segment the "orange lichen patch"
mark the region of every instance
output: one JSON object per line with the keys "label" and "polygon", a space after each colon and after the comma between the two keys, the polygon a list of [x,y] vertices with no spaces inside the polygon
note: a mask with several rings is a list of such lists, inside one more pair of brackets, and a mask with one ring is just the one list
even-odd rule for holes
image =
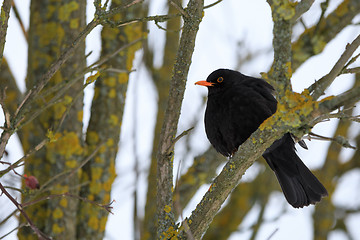
{"label": "orange lichen patch", "polygon": [[58,103],[54,105],[54,118],[58,120],[61,119],[67,108],[66,107],[63,103]]}
{"label": "orange lichen patch", "polygon": [[103,81],[104,84],[110,87],[115,87],[116,85],[116,78],[114,77],[106,77]]}
{"label": "orange lichen patch", "polygon": [[75,132],[64,132],[63,136],[60,138],[55,142],[49,143],[48,146],[49,151],[47,152],[52,152],[63,156],[68,159],[73,155],[80,155],[83,153],[83,149],[81,145],[80,146],[80,142],[79,138]]}
{"label": "orange lichen patch", "polygon": [[63,135],[60,133],[55,133],[54,135],[54,132],[50,130],[48,130],[46,135],[49,139],[50,142],[55,142]]}
{"label": "orange lichen patch", "polygon": [[61,194],[65,193],[69,191],[69,186],[65,185],[62,185],[58,184],[54,186],[52,190],[52,193],[55,194]]}
{"label": "orange lichen patch", "polygon": [[160,239],[168,239],[172,240],[179,239],[177,238],[178,232],[174,227],[170,226],[166,231],[167,232],[162,232],[162,233],[160,237]]}
{"label": "orange lichen patch", "polygon": [[287,70],[285,72],[285,74],[286,78],[289,79],[291,78],[292,74],[291,62],[288,62],[283,65],[283,69]]}
{"label": "orange lichen patch", "polygon": [[301,94],[293,92],[287,90],[285,94],[285,101],[279,103],[277,111],[274,116],[270,117],[261,124],[259,128],[261,130],[268,129],[272,129],[275,125],[280,124],[284,124],[290,127],[295,128],[301,126],[303,118],[307,117],[311,113],[318,108],[318,102],[312,100],[312,98],[309,94],[308,90],[306,90]]}
{"label": "orange lichen patch", "polygon": [[63,211],[59,208],[55,208],[55,209],[52,213],[53,220],[54,219],[58,219],[62,218],[64,214],[63,215]]}
{"label": "orange lichen patch", "polygon": [[99,141],[99,137],[97,133],[98,132],[92,131],[88,131],[87,136],[87,140],[88,144],[93,145],[97,144]]}
{"label": "orange lichen patch", "polygon": [[91,216],[88,221],[88,225],[91,229],[96,230],[98,230],[99,226],[99,221],[97,217],[95,216]]}
{"label": "orange lichen patch", "polygon": [[118,74],[118,83],[123,84],[128,82],[129,78],[128,74],[126,73],[122,73]]}
{"label": "orange lichen patch", "polygon": [[210,192],[214,191],[213,190],[216,186],[216,184],[214,183],[212,184],[211,184],[208,190]]}
{"label": "orange lichen patch", "polygon": [[91,176],[93,181],[96,181],[100,180],[101,175],[102,177],[103,172],[103,168],[99,167],[92,167],[91,170]]}
{"label": "orange lichen patch", "polygon": [[107,221],[107,216],[103,216],[105,217],[100,218],[99,225],[99,230],[100,232],[104,232],[105,230],[106,225]]}
{"label": "orange lichen patch", "polygon": [[72,168],[70,169],[77,167],[77,161],[75,160],[68,160],[65,162],[65,166],[68,168]]}
{"label": "orange lichen patch", "polygon": [[94,91],[94,95],[93,100],[95,100],[99,97],[100,93],[100,88],[95,86]]}
{"label": "orange lichen patch", "polygon": [[92,83],[96,81],[100,75],[100,72],[97,72],[97,73],[90,76],[86,79],[86,84],[88,84]]}
{"label": "orange lichen patch", "polygon": [[[39,36],[39,43],[40,47],[50,46],[49,45],[54,42],[58,45],[62,42],[65,35],[64,29],[62,27],[60,23],[54,22],[48,22],[48,23],[36,25],[36,29],[35,31],[37,36]],[[59,51],[58,47],[57,47],[51,50]]]}
{"label": "orange lichen patch", "polygon": [[115,40],[116,36],[119,35],[120,31],[120,29],[116,28],[114,28],[104,27],[102,32],[101,35],[102,33],[102,38],[108,40],[105,43],[105,47],[105,48],[109,49],[110,48],[111,50],[110,46],[107,46],[106,44],[110,44],[111,41],[109,40]]}
{"label": "orange lichen patch", "polygon": [[108,92],[108,97],[111,98],[115,98],[116,96],[116,90],[114,89],[110,89],[109,94]]}
{"label": "orange lichen patch", "polygon": [[[32,60],[29,64],[31,68],[36,70],[37,69],[40,67],[48,67],[53,60],[54,60],[52,56],[49,55],[38,50],[35,50],[34,53],[33,62]],[[55,74],[53,78],[57,75],[58,74]]]}
{"label": "orange lichen patch", "polygon": [[342,4],[340,4],[338,8],[335,11],[335,12],[338,17],[342,17],[343,16],[347,13],[349,12],[349,7],[348,9],[349,1],[350,0],[344,0]]}
{"label": "orange lichen patch", "polygon": [[95,182],[97,181],[92,180],[90,185],[89,188],[91,194],[95,194],[95,195],[100,193],[102,189],[102,184],[99,182]]}
{"label": "orange lichen patch", "polygon": [[[103,202],[108,203],[110,202],[110,194],[106,193],[107,194],[104,194]],[[105,188],[104,190],[106,190]]]}
{"label": "orange lichen patch", "polygon": [[295,9],[292,5],[290,1],[287,1],[285,2],[289,4],[283,4],[279,7],[277,9],[277,14],[279,14],[279,16],[285,20],[290,20],[295,14]]}
{"label": "orange lichen patch", "polygon": [[117,126],[119,122],[119,117],[118,119],[117,115],[113,114],[111,114],[108,120],[108,122],[112,127]]}
{"label": "orange lichen patch", "polygon": [[98,156],[96,157],[95,158],[95,162],[98,163],[103,163],[104,161],[104,159]]}
{"label": "orange lichen patch", "polygon": [[110,147],[114,146],[114,140],[111,138],[109,138],[106,143],[107,146]]}
{"label": "orange lichen patch", "polygon": [[312,47],[314,54],[318,54],[322,52],[325,47],[326,47],[327,43],[324,39],[324,36],[320,35],[316,35],[311,39]]}
{"label": "orange lichen patch", "polygon": [[64,208],[67,208],[68,204],[68,200],[66,198],[62,198],[59,203],[60,206]]}
{"label": "orange lichen patch", "polygon": [[170,213],[171,211],[171,207],[168,205],[167,204],[164,208],[164,210],[166,213]]}
{"label": "orange lichen patch", "polygon": [[113,183],[116,176],[115,170],[115,166],[113,161],[109,163],[111,164],[110,165],[108,170],[110,174],[110,175],[107,180],[103,184],[103,188],[106,192],[110,192],[112,184]]}
{"label": "orange lichen patch", "polygon": [[65,230],[64,227],[60,227],[56,222],[55,225],[54,223],[52,227],[52,231],[54,234],[58,234],[64,231]]}
{"label": "orange lichen patch", "polygon": [[79,9],[79,5],[76,1],[72,1],[68,3],[63,5],[59,8],[58,15],[59,19],[62,21],[68,21],[70,20],[70,16],[72,12],[78,9]]}
{"label": "orange lichen patch", "polygon": [[75,19],[71,19],[70,22],[70,28],[73,29],[78,29],[80,24],[80,19],[78,18],[73,18]]}
{"label": "orange lichen patch", "polygon": [[81,110],[77,112],[77,120],[80,122],[82,122],[83,118],[83,110]]}
{"label": "orange lichen patch", "polygon": [[87,196],[88,199],[92,201],[94,201],[95,197],[93,194],[91,194]]}
{"label": "orange lichen patch", "polygon": [[67,95],[65,95],[64,98],[64,104],[68,105],[69,104],[73,101],[73,98],[71,96]]}

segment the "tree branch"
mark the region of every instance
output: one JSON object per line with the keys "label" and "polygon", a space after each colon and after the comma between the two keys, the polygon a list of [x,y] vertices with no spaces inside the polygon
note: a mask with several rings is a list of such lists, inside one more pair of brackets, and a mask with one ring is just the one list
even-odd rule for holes
{"label": "tree branch", "polygon": [[279,102],[282,103],[282,99],[285,95],[286,91],[292,91],[290,79],[292,74],[291,64],[292,58],[291,45],[291,41],[292,29],[293,25],[292,20],[295,15],[295,8],[288,0],[277,1],[267,0],[270,6],[272,11],[272,16],[274,24],[273,33],[274,62],[269,73],[269,79],[271,83],[276,90],[276,93],[279,97]]}
{"label": "tree branch", "polygon": [[2,62],[4,48],[5,44],[7,30],[8,26],[8,22],[11,5],[11,0],[4,0],[1,8],[1,12],[0,31],[0,66]]}
{"label": "tree branch", "polygon": [[[175,229],[175,225],[174,214],[172,209],[173,203],[172,204],[173,172],[172,158],[173,156],[173,142],[176,131],[186,84],[186,80],[195,44],[196,35],[202,18],[203,4],[204,4],[203,0],[190,0],[185,11],[186,11],[189,17],[183,16],[184,20],[184,24],[173,72],[167,106],[165,113],[164,121],[160,137],[160,142],[157,157],[158,166],[157,169],[157,205],[158,227],[157,233],[158,235],[158,239],[167,238],[168,234],[171,229]],[[171,154],[168,153],[170,149]]]}
{"label": "tree branch", "polygon": [[[286,130],[279,127],[273,128],[273,124],[271,128],[262,130],[259,129],[252,134],[249,139],[242,144],[237,152],[232,159],[229,160],[219,175],[214,180],[208,191],[192,213],[189,219],[186,220],[195,239],[200,239],[202,235],[206,230],[223,203],[231,192],[239,182],[242,176],[245,172],[262,154],[275,140],[285,133]],[[185,238],[184,232],[180,237]]]}
{"label": "tree branch", "polygon": [[43,239],[50,240],[50,238],[48,237],[37,228],[26,213],[23,209],[23,206],[14,199],[9,192],[6,191],[6,190],[0,182],[0,189],[16,207],[24,217],[29,224],[31,228],[36,234],[39,238],[39,239]]}
{"label": "tree branch", "polygon": [[345,51],[334,66],[329,73],[313,84],[308,88],[309,92],[312,93],[313,100],[317,100],[331,84],[343,69],[343,68],[347,62],[359,46],[360,44],[360,33],[352,43],[347,45]]}
{"label": "tree branch", "polygon": [[292,45],[292,69],[294,73],[304,61],[305,61],[309,58],[322,52],[328,42],[335,38],[344,28],[350,25],[355,16],[359,15],[360,7],[360,1],[356,0],[347,0],[349,1],[344,1],[332,12],[322,19],[322,21],[316,25],[310,28],[305,30],[300,36]]}
{"label": "tree branch", "polygon": [[294,23],[297,19],[301,17],[304,13],[308,11],[314,2],[316,0],[301,0],[295,7],[295,14],[292,18],[292,22]]}

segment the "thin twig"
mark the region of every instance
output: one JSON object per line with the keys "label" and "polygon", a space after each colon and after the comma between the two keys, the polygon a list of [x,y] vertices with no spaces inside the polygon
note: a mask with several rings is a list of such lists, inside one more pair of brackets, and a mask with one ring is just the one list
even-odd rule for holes
{"label": "thin twig", "polygon": [[192,130],[195,128],[193,127],[190,128],[184,131],[174,139],[172,143],[169,147],[168,152],[168,154],[170,154],[176,143],[176,142],[186,135]]}
{"label": "thin twig", "polygon": [[332,141],[337,143],[343,147],[347,148],[356,149],[356,147],[352,146],[347,139],[342,136],[338,136],[331,138],[333,137],[327,137],[310,132],[308,136],[308,139],[315,139],[319,140]]}
{"label": "thin twig", "polygon": [[14,11],[15,15],[15,16],[17,19],[19,23],[24,36],[27,42],[28,40],[28,35],[22,20],[17,8],[14,0],[12,0],[12,7]]}
{"label": "thin twig", "polygon": [[181,5],[173,0],[170,0],[170,4],[174,6],[182,15],[182,16],[187,17],[189,17],[188,13],[186,13],[184,9],[183,9]]}
{"label": "thin twig", "polygon": [[359,34],[352,43],[347,45],[345,50],[339,59],[329,73],[313,84],[308,88],[309,92],[312,93],[313,100],[317,100],[324,92],[330,84],[331,84],[341,71],[349,59],[353,54],[356,50],[360,44],[360,34]]}
{"label": "thin twig", "polygon": [[314,2],[316,0],[303,0],[299,2],[298,2],[295,8],[295,14],[292,19],[292,22],[294,22],[301,17],[304,13],[308,11]]}
{"label": "thin twig", "polygon": [[25,223],[21,223],[21,224],[11,230],[4,235],[0,237],[0,240],[3,239],[5,239],[5,237],[9,236],[11,233],[27,225]]}
{"label": "thin twig", "polygon": [[276,228],[269,236],[267,239],[268,240],[269,240],[276,234],[279,229],[280,228]]}
{"label": "thin twig", "polygon": [[343,70],[342,70],[341,74],[350,74],[348,73],[352,74],[356,73],[360,73],[360,67],[355,67],[353,68],[347,68]]}
{"label": "thin twig", "polygon": [[6,195],[8,199],[12,202],[24,217],[30,226],[31,228],[36,234],[39,238],[39,239],[43,239],[50,240],[50,238],[48,237],[37,228],[29,217],[23,209],[23,208],[22,204],[18,203],[11,195],[3,186],[0,182],[0,189],[2,192],[2,193]]}
{"label": "thin twig", "polygon": [[22,206],[24,208],[38,203],[45,200],[48,200],[61,197],[66,197],[75,198],[80,200],[86,202],[104,209],[110,213],[113,214],[111,210],[112,210],[113,207],[111,206],[114,201],[114,200],[109,203],[105,204],[101,204],[83,197],[69,193],[70,192],[64,192],[66,193],[58,194],[53,194],[38,198],[38,199],[23,203]]}
{"label": "thin twig", "polygon": [[204,6],[204,9],[206,9],[214,6],[218,4],[224,0],[219,0],[211,4]]}
{"label": "thin twig", "polygon": [[[87,163],[92,159],[99,150],[101,146],[103,146],[104,143],[100,143],[92,153],[88,156],[76,167],[69,171],[62,172],[58,174],[52,178],[42,185],[39,191],[39,193],[44,191],[48,188],[55,183],[55,182],[59,184],[60,183],[67,179],[68,179],[72,176]],[[62,177],[58,182],[55,181],[61,177]],[[65,177],[62,176],[67,176]]]}

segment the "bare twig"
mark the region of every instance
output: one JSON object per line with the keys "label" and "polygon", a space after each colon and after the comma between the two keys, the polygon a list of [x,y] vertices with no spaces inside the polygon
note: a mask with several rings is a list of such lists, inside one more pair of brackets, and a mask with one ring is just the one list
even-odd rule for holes
{"label": "bare twig", "polygon": [[5,148],[8,142],[8,141],[12,134],[10,127],[10,114],[7,109],[5,105],[5,103],[6,93],[5,95],[6,88],[0,92],[0,106],[2,107],[5,119],[5,121],[3,131],[0,138],[0,159],[2,158],[4,153],[5,153]]}
{"label": "bare twig", "polygon": [[179,140],[186,135],[192,130],[195,128],[193,127],[189,128],[189,129],[184,131],[174,139],[172,143],[169,147],[168,152],[168,154],[171,154],[171,152],[175,145],[178,140]]}
{"label": "bare twig", "polygon": [[341,74],[350,74],[348,73],[352,74],[356,73],[360,73],[360,67],[355,67],[353,68],[347,68],[343,70],[342,70]]}
{"label": "bare twig", "polygon": [[276,234],[279,229],[280,228],[276,228],[270,235],[267,239],[267,240],[271,240],[272,237]]}
{"label": "bare twig", "polygon": [[23,208],[22,204],[18,203],[11,195],[3,186],[0,182],[0,189],[2,192],[2,193],[6,195],[8,199],[12,202],[24,217],[30,226],[31,228],[36,234],[39,238],[39,239],[43,239],[50,240],[50,238],[48,237],[37,228],[29,217],[23,209]]}
{"label": "bare twig", "polygon": [[329,73],[313,84],[308,88],[309,92],[312,93],[313,100],[317,100],[324,92],[327,88],[334,80],[339,74],[347,62],[359,46],[360,44],[360,35],[358,35],[352,43],[347,45],[345,50],[344,52]]}
{"label": "bare twig", "polygon": [[292,18],[292,22],[294,22],[299,18],[306,12],[308,11],[314,2],[316,0],[303,0],[299,2],[298,3],[295,8],[295,14]]}
{"label": "bare twig", "polygon": [[332,141],[337,143],[343,147],[348,148],[356,149],[356,147],[352,146],[347,139],[340,135],[332,138],[333,137],[327,137],[310,132],[308,136],[306,137],[309,139],[315,139],[319,140]]}
{"label": "bare twig", "polygon": [[109,203],[105,204],[101,204],[83,197],[69,193],[70,192],[66,192],[62,194],[53,194],[42,197],[41,197],[38,199],[23,203],[22,206],[24,208],[38,203],[42,201],[57,198],[62,197],[66,197],[75,198],[80,200],[91,204],[98,207],[102,208],[112,214],[113,214],[111,210],[112,210],[113,207],[111,205],[115,202],[114,200]]}
{"label": "bare twig", "polygon": [[3,239],[5,239],[5,237],[9,236],[11,233],[27,225],[24,223],[22,223],[16,227],[8,232],[4,235],[0,237],[0,240]]}
{"label": "bare twig", "polygon": [[211,4],[204,6],[204,9],[206,9],[214,6],[218,4],[224,0],[219,0]]}
{"label": "bare twig", "polygon": [[27,41],[28,39],[28,35],[22,20],[20,15],[18,11],[15,3],[14,0],[11,1],[13,10],[14,10],[15,16],[17,19],[19,23],[24,36]]}
{"label": "bare twig", "polygon": [[184,10],[180,4],[179,2],[175,2],[174,0],[170,0],[170,4],[174,6],[182,15],[182,16],[187,17],[189,17],[188,13],[184,11]]}

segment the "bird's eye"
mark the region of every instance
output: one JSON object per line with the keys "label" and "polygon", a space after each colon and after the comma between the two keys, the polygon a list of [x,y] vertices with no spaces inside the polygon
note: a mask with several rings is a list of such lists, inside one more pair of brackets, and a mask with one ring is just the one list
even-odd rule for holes
{"label": "bird's eye", "polygon": [[223,80],[223,77],[219,77],[218,79],[217,77],[217,82],[219,83],[223,82],[224,78]]}

